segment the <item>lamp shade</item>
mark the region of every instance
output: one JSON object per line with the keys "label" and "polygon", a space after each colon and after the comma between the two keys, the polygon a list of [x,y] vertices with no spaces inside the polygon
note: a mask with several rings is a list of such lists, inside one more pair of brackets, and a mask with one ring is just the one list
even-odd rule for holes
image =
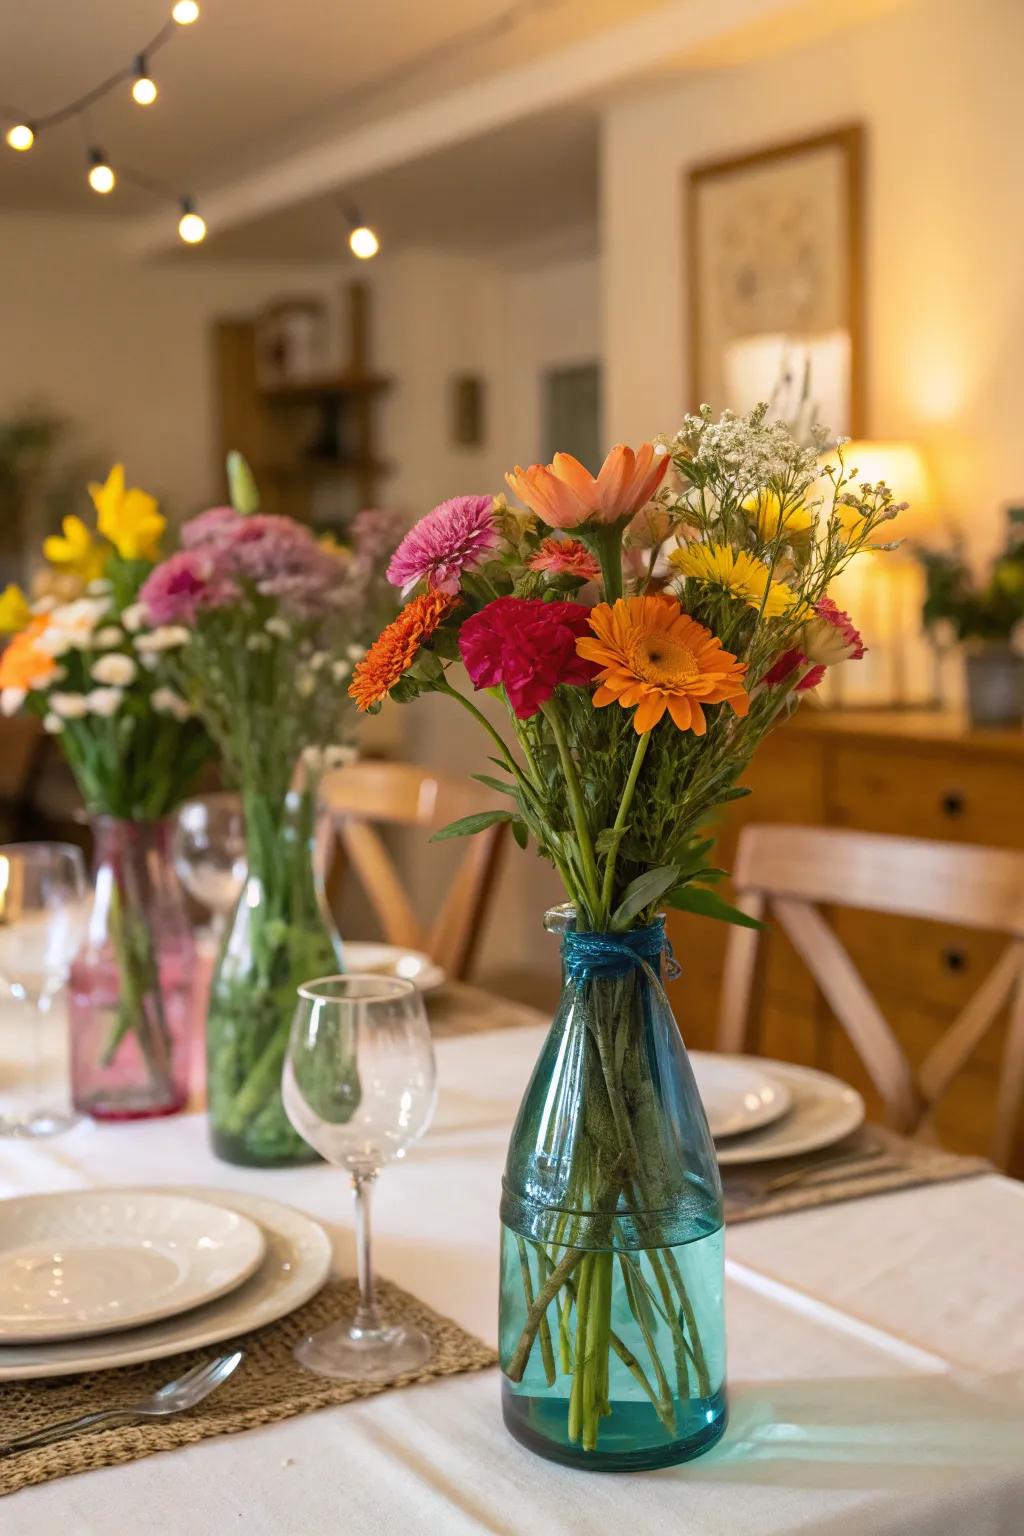
{"label": "lamp shade", "polygon": [[936,511],[931,483],[926,464],[919,449],[911,442],[862,440],[848,442],[843,449],[843,457],[848,472],[856,467],[859,482],[874,484],[882,480],[892,490],[897,501],[909,503],[908,509],[900,514],[892,527],[894,536],[900,538],[917,538],[932,528]]}

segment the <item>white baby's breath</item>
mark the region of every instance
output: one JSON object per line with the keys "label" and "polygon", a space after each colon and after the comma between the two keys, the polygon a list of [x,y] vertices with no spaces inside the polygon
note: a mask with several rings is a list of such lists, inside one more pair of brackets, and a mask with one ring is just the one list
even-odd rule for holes
{"label": "white baby's breath", "polygon": [[5,717],[11,717],[17,713],[24,703],[28,693],[24,688],[7,687],[0,692],[0,713]]}
{"label": "white baby's breath", "polygon": [[148,612],[146,606],[139,601],[126,607],[121,614],[121,621],[125,629],[131,633],[135,633],[143,629],[148,622]]}
{"label": "white baby's breath", "polygon": [[167,687],[161,687],[153,691],[151,702],[154,709],[158,713],[169,715],[182,722],[192,717],[193,711],[187,701],[173,690]]}
{"label": "white baby's breath", "polygon": [[291,627],[284,618],[278,615],[274,615],[266,620],[264,627],[267,634],[283,640],[290,639],[292,632]]}
{"label": "white baby's breath", "polygon": [[93,636],[92,643],[94,649],[109,649],[119,646],[125,639],[125,632],[118,625],[107,625],[96,630]]}
{"label": "white baby's breath", "polygon": [[92,667],[92,676],[97,683],[122,687],[129,686],[138,676],[138,666],[129,656],[119,653],[110,653],[99,658]]}
{"label": "white baby's breath", "polygon": [[85,697],[89,712],[103,717],[110,717],[119,709],[124,698],[124,693],[122,689],[113,686],[94,689]]}
{"label": "white baby's breath", "polygon": [[345,681],[351,674],[353,670],[353,664],[345,660],[339,660],[334,662],[331,668],[331,673],[334,680],[339,683]]}
{"label": "white baby's breath", "polygon": [[134,642],[136,651],[142,655],[153,655],[180,647],[190,639],[190,631],[183,626],[168,625],[159,627],[145,634],[138,634]]}
{"label": "white baby's breath", "polygon": [[42,722],[44,731],[48,734],[53,735],[59,735],[64,729],[64,725],[62,720],[52,712],[48,712],[44,717]]}
{"label": "white baby's breath", "polygon": [[49,700],[50,710],[64,720],[71,720],[84,718],[89,712],[89,704],[84,694],[58,691],[51,694]]}

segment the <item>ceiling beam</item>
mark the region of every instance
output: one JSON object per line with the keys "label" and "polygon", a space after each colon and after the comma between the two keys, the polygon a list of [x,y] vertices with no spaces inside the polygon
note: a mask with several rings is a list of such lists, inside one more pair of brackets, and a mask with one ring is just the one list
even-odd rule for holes
{"label": "ceiling beam", "polygon": [[[484,79],[361,126],[335,132],[260,168],[202,192],[200,208],[212,232],[220,233],[278,211],[535,114],[601,99],[633,78],[672,65],[684,64],[688,55],[700,56],[710,45],[803,8],[806,0],[670,0],[655,10],[550,53],[530,63]],[[139,256],[155,256],[179,245],[163,214],[133,221],[126,233],[130,248]]]}

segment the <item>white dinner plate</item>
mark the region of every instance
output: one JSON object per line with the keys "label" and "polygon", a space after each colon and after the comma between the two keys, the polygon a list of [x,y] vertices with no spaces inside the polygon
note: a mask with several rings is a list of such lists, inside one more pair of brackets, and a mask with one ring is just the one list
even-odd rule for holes
{"label": "white dinner plate", "polygon": [[739,1056],[738,1061],[753,1065],[762,1064],[791,1094],[791,1104],[788,1112],[772,1124],[731,1140],[716,1148],[719,1164],[725,1166],[793,1157],[834,1144],[859,1127],[865,1118],[865,1106],[860,1094],[841,1080],[814,1069],[782,1062]]}
{"label": "white dinner plate", "polygon": [[381,943],[343,941],[345,971],[357,974],[365,973],[399,977],[413,982],[418,990],[426,992],[434,990],[443,985],[446,979],[446,972],[425,953]]}
{"label": "white dinner plate", "polygon": [[714,1053],[694,1051],[689,1056],[712,1134],[715,1141],[751,1131],[777,1120],[789,1110],[791,1098],[789,1089],[770,1074],[763,1063]]}
{"label": "white dinner plate", "polygon": [[298,1211],[261,1197],[240,1192],[178,1187],[165,1193],[198,1199],[251,1219],[262,1231],[266,1248],[263,1262],[247,1282],[221,1298],[190,1312],[121,1334],[52,1344],[0,1346],[0,1381],[47,1377],[113,1368],[153,1360],[226,1340],[274,1321],[301,1306],[321,1288],[331,1269],[331,1244],[325,1232],[316,1222]]}
{"label": "white dinner plate", "polygon": [[205,1304],[239,1286],[253,1274],[263,1259],[266,1244],[258,1226],[246,1217],[196,1198],[150,1190],[127,1191],[99,1189],[11,1198],[0,1202],[0,1344],[47,1343],[137,1327]]}

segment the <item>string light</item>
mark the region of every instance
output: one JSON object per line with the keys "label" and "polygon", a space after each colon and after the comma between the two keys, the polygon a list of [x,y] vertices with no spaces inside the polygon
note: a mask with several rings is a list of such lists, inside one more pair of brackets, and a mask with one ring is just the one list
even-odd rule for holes
{"label": "string light", "polygon": [[375,231],[366,223],[358,209],[343,206],[344,217],[349,225],[349,248],[359,260],[371,260],[380,250],[380,241]]}
{"label": "string light", "polygon": [[35,140],[35,135],[32,126],[22,123],[11,126],[5,136],[6,142],[11,149],[21,152],[31,150]]}
{"label": "string light", "polygon": [[[32,148],[40,134],[76,119],[85,121],[92,108],[128,82],[135,103],[148,107],[157,100],[159,89],[148,68],[153,55],[176,35],[179,27],[191,25],[201,16],[198,0],[176,0],[162,26],[132,58],[131,63],[117,70],[63,106],[31,118],[21,118],[13,107],[0,107],[0,115],[5,116],[10,124],[4,135],[7,146],[15,152],[26,152]],[[188,244],[197,244],[206,237],[206,223],[196,211],[190,199],[182,198],[171,188],[119,163],[117,175],[102,151],[92,146],[88,151],[88,185],[100,196],[107,196],[121,180],[154,196],[177,204],[181,211],[177,228],[181,239]]]}
{"label": "string light", "polygon": [[192,199],[185,198],[181,200],[182,214],[178,224],[178,232],[181,239],[188,244],[198,244],[206,237],[207,229],[205,221],[196,211]]}
{"label": "string light", "polygon": [[102,195],[109,194],[114,188],[116,184],[116,177],[114,171],[107,162],[101,150],[92,147],[89,152],[89,163],[88,182],[93,191]]}
{"label": "string light", "polygon": [[149,106],[156,100],[158,93],[158,88],[155,82],[149,75],[145,55],[140,53],[135,62],[135,78],[132,88],[132,96],[135,102],[142,106]]}

